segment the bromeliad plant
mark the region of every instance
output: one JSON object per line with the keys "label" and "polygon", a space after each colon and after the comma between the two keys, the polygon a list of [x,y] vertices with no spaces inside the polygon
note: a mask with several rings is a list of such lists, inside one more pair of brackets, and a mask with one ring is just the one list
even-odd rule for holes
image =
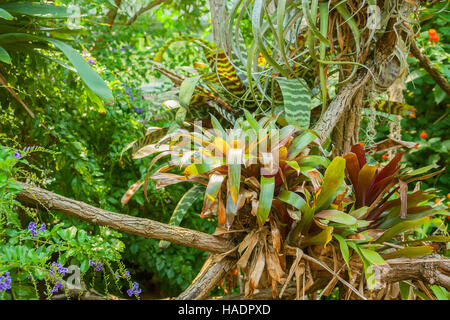
{"label": "bromeliad plant", "polygon": [[[409,246],[394,252],[386,251],[385,242],[404,243],[405,239],[397,239],[397,236],[428,221],[430,216],[446,212],[442,208],[426,205],[427,201],[434,197],[431,193],[418,190],[408,194],[407,184],[435,175],[441,171],[417,177],[432,167],[415,170],[402,170],[400,165],[401,153],[382,169],[379,165],[367,165],[364,151],[360,145],[353,146],[352,152],[343,157],[327,158],[326,153],[318,143],[316,133],[288,126],[278,130],[274,118],[263,117],[257,121],[249,112],[245,111],[245,118],[239,118],[232,129],[226,131],[215,118],[211,120],[213,129],[207,130],[196,124],[191,125],[195,131],[180,130],[165,136],[159,143],[138,147],[133,154],[140,157],[158,153],[151,162],[149,170],[163,157],[171,156],[171,160],[151,175],[158,188],[189,181],[196,183],[180,200],[170,220],[170,224],[179,224],[188,208],[204,193],[201,217],[217,216],[219,233],[232,232],[240,243],[237,249],[240,256],[238,265],[245,275],[245,293],[249,294],[260,288],[286,283],[299,265],[302,255],[314,248],[321,250],[329,244],[340,249],[341,257],[351,271],[351,249],[358,254],[363,262],[367,281],[370,290],[376,286],[371,265],[386,263],[383,257],[417,256],[434,252],[434,247],[429,245]],[[125,203],[144,182],[137,182],[124,196]],[[292,254],[297,258],[294,264],[287,263],[286,256]],[[449,241],[448,237],[434,237],[433,241]],[[169,172],[182,168],[183,174]],[[299,254],[293,247],[301,248],[303,253]],[[160,247],[166,247],[168,243],[162,242]],[[149,178],[149,173],[145,181],[146,186]],[[350,184],[346,184],[346,176]]]}

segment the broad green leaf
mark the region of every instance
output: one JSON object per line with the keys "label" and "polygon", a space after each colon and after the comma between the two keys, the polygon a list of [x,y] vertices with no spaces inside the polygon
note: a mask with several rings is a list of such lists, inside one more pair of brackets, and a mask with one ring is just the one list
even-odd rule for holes
{"label": "broad green leaf", "polygon": [[187,108],[189,105],[192,97],[196,87],[197,86],[201,76],[194,76],[196,77],[188,78],[184,79],[182,83],[181,84],[179,94],[179,104],[185,108]]}
{"label": "broad green leaf", "polygon": [[320,212],[315,214],[314,217],[317,218],[324,219],[338,223],[348,225],[354,225],[357,223],[357,219],[346,213],[336,210],[324,210]]}
{"label": "broad green leaf", "polygon": [[336,192],[343,182],[344,178],[345,168],[345,159],[341,157],[335,157],[329,165],[324,175],[322,188],[317,199],[315,207],[319,210],[323,209],[327,209],[330,204],[334,199]]}
{"label": "broad green leaf", "polygon": [[286,161],[287,164],[292,168],[298,172],[296,173],[300,173],[301,169],[297,161]]}
{"label": "broad green leaf", "polygon": [[11,64],[11,59],[8,53],[4,48],[0,46],[0,62],[5,62],[3,63]]}
{"label": "broad green leaf", "polygon": [[274,194],[275,184],[275,179],[273,176],[268,178],[268,177],[261,176],[261,187],[259,203],[257,211],[257,220],[260,226],[262,226],[266,220],[270,212],[273,198]]}
{"label": "broad green leaf", "polygon": [[206,189],[205,195],[205,199],[207,198],[214,202],[225,178],[225,175],[213,174],[212,174],[209,179],[208,185]]}
{"label": "broad green leaf", "polygon": [[296,193],[291,191],[285,190],[284,190],[279,193],[278,198],[280,200],[291,205],[297,209],[301,211],[303,210],[306,204],[305,200],[299,195]]}
{"label": "broad green leaf", "polygon": [[62,6],[57,6],[50,4],[45,4],[34,2],[17,2],[13,3],[0,4],[0,8],[8,11],[15,14],[21,14],[35,17],[52,19],[55,18],[64,18],[75,17],[77,16],[75,10],[71,10],[70,8]]}
{"label": "broad green leaf", "polygon": [[[239,163],[235,164],[228,164],[228,168],[229,186],[229,191],[231,196],[234,203],[237,204],[237,200],[239,192],[241,179],[241,165],[242,164]],[[237,152],[241,150],[236,149],[230,149],[230,155],[231,157],[235,150]]]}
{"label": "broad green leaf", "polygon": [[255,118],[245,109],[244,108],[244,113],[247,120],[252,128],[255,132],[255,134],[259,134],[258,133],[261,129],[261,128]]}
{"label": "broad green leaf", "polygon": [[367,259],[361,251],[361,248],[353,242],[349,241],[348,245],[354,249],[355,251],[360,257],[363,263],[363,266],[367,285],[369,289],[369,290],[373,290],[375,288],[376,284],[376,279],[374,270],[372,265],[368,259],[367,261]]}
{"label": "broad green leaf", "polygon": [[310,123],[311,103],[311,93],[309,92],[307,83],[302,78],[292,79],[286,79],[278,78],[277,80],[282,92],[285,115],[285,118],[288,124],[304,128],[309,128]]}
{"label": "broad green leaf", "polygon": [[323,230],[316,235],[315,235],[311,237],[307,237],[302,241],[302,245],[308,245],[306,246],[315,245],[322,245],[325,247],[332,239],[333,229],[335,228],[328,226]]}
{"label": "broad green leaf", "polygon": [[400,281],[398,282],[400,291],[401,299],[404,300],[409,300],[410,290],[411,290],[411,286],[403,281]]}
{"label": "broad green leaf", "polygon": [[300,166],[316,167],[321,166],[328,167],[329,163],[330,165],[330,160],[325,157],[321,156],[314,155],[310,155],[303,158],[299,159],[299,162]]}
{"label": "broad green leaf", "polygon": [[191,177],[193,176],[197,176],[201,174],[209,171],[221,166],[225,164],[225,159],[220,157],[214,157],[210,158],[206,158],[199,164],[193,163],[186,167],[184,171],[184,174]]}
{"label": "broad green leaf", "polygon": [[[176,226],[180,225],[181,222],[188,210],[197,199],[201,199],[201,196],[205,190],[205,186],[198,184],[195,185],[185,193],[178,203],[170,219],[168,224]],[[170,244],[170,242],[161,240],[159,243],[159,248],[167,248]]]}
{"label": "broad green leaf", "polygon": [[432,285],[431,288],[434,294],[438,300],[450,300],[450,292],[448,291],[444,288],[436,285]]}
{"label": "broad green leaf", "polygon": [[417,220],[411,221],[404,221],[397,224],[392,227],[385,232],[384,232],[382,236],[376,240],[376,243],[381,243],[389,240],[393,237],[401,233],[421,225],[429,221],[430,217],[424,217],[422,218]]}
{"label": "broad green leaf", "polygon": [[104,100],[109,103],[113,102],[114,98],[111,92],[103,80],[90,66],[79,53],[70,46],[63,42],[58,40],[49,38],[44,38],[49,42],[53,44],[63,52],[77,70],[80,76],[86,85],[97,95]]}
{"label": "broad green leaf", "polygon": [[350,258],[348,246],[345,240],[342,236],[338,234],[334,234],[333,236],[337,239],[339,243],[342,256],[348,268],[349,276],[351,279],[351,269],[349,263],[349,256]]}
{"label": "broad green leaf", "polygon": [[226,133],[222,126],[215,116],[211,114],[210,114],[212,126],[218,136],[219,136],[223,139],[226,139]]}
{"label": "broad green leaf", "polygon": [[428,255],[434,252],[434,248],[431,246],[424,245],[426,246],[408,247],[406,247],[390,253],[383,255],[384,260],[394,259],[400,257],[410,257],[408,258],[423,256]]}
{"label": "broad green leaf", "polygon": [[302,134],[296,137],[292,142],[288,150],[288,160],[293,160],[301,152],[313,141],[317,138],[317,136],[311,132],[307,131]]}
{"label": "broad green leaf", "polygon": [[378,265],[383,265],[387,264],[384,260],[376,251],[369,249],[360,248],[361,252],[364,256],[371,264]]}
{"label": "broad green leaf", "polygon": [[12,20],[13,18],[13,16],[7,11],[1,8],[0,9],[0,18],[2,18],[6,20]]}
{"label": "broad green leaf", "polygon": [[365,206],[360,208],[359,209],[350,211],[349,214],[357,219],[359,219],[364,216],[367,212],[368,208],[369,207]]}

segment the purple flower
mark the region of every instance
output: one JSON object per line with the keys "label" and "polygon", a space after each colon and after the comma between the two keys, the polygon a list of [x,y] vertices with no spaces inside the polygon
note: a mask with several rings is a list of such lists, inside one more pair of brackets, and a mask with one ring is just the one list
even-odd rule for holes
{"label": "purple flower", "polygon": [[139,289],[139,284],[137,282],[133,282],[133,287],[128,290],[127,289],[127,294],[130,296],[134,295],[133,294],[137,297],[139,296],[142,291],[143,290]]}
{"label": "purple flower", "polygon": [[95,271],[100,271],[102,269],[102,265],[99,261],[95,269]]}
{"label": "purple flower", "polygon": [[41,227],[36,231],[42,231],[42,232],[46,230],[46,224],[42,224]]}
{"label": "purple flower", "polygon": [[22,158],[22,155],[17,151],[15,151],[14,156],[14,157],[18,159]]}
{"label": "purple flower", "polygon": [[74,82],[76,81],[76,78],[72,78],[71,81]]}
{"label": "purple flower", "polygon": [[95,59],[93,58],[89,58],[88,61],[89,64],[94,65],[95,63]]}
{"label": "purple flower", "polygon": [[127,278],[131,275],[130,274],[129,271],[125,271],[123,274],[124,277]]}
{"label": "purple flower", "polygon": [[5,291],[11,289],[11,279],[10,274],[9,272],[5,272],[2,277],[1,275],[0,278],[0,292],[3,291]]}
{"label": "purple flower", "polygon": [[61,81],[66,82],[68,80],[65,78]]}
{"label": "purple flower", "polygon": [[95,264],[93,260],[89,260],[89,264],[90,266],[94,266]]}
{"label": "purple flower", "polygon": [[63,289],[63,285],[62,285],[61,281],[58,281],[53,288],[53,289],[50,290],[50,293],[53,293],[58,292],[59,289]]}
{"label": "purple flower", "polygon": [[37,75],[39,79],[41,76],[41,74],[39,73]]}
{"label": "purple flower", "polygon": [[51,79],[54,83],[55,79],[54,76],[53,78],[52,76]]}
{"label": "purple flower", "polygon": [[29,223],[28,230],[34,230],[36,228],[37,224],[33,221]]}
{"label": "purple flower", "polygon": [[114,276],[118,279],[120,278],[120,274],[118,273]]}

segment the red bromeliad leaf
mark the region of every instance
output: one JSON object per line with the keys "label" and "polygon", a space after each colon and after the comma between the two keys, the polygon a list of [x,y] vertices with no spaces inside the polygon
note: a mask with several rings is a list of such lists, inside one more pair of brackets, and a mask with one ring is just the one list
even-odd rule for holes
{"label": "red bromeliad leaf", "polygon": [[369,186],[368,194],[375,193],[383,186],[375,185],[382,180],[388,177],[395,175],[398,171],[400,167],[399,165],[398,165],[402,157],[405,152],[403,152],[395,155],[395,157],[379,172],[373,180],[370,187]]}
{"label": "red bromeliad leaf", "polygon": [[360,144],[355,144],[357,145],[353,145],[350,151],[356,155],[359,163],[359,167],[362,168],[366,163],[366,159],[365,152],[363,148]]}
{"label": "red bromeliad leaf", "polygon": [[365,206],[366,204],[366,200],[369,188],[374,179],[375,175],[376,175],[377,167],[366,164],[365,164],[360,171],[358,175],[358,190],[357,207]]}
{"label": "red bromeliad leaf", "polygon": [[346,161],[346,168],[349,175],[350,180],[354,188],[355,194],[358,190],[358,176],[360,169],[358,158],[356,154],[352,152],[351,152],[343,156]]}

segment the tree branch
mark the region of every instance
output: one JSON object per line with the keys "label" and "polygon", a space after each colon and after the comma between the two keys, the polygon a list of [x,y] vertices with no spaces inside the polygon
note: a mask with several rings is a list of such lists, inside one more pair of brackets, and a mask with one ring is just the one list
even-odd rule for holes
{"label": "tree branch", "polygon": [[139,16],[157,6],[163,3],[167,3],[171,1],[172,0],[155,0],[151,2],[150,2],[147,6],[143,7],[135,13],[135,15],[126,22],[125,25],[130,25],[134,23]]}
{"label": "tree branch", "polygon": [[16,199],[24,205],[33,206],[44,207],[50,210],[55,210],[94,224],[104,226],[123,232],[148,238],[164,240],[190,247],[216,253],[221,253],[229,251],[234,247],[232,243],[226,240],[213,235],[185,228],[170,225],[147,219],[112,212],[95,207],[82,202],[70,199],[46,190],[27,184],[18,182],[24,189],[18,194]]}
{"label": "tree branch", "polygon": [[213,254],[208,257],[199,273],[188,288],[177,297],[177,300],[199,300],[207,298],[207,297],[211,290],[215,288],[228,272],[235,267],[237,260],[226,256]]}
{"label": "tree branch", "polygon": [[420,63],[428,73],[443,90],[448,94],[450,94],[450,85],[447,81],[432,64],[428,58],[421,53],[414,40],[412,40],[411,43],[410,49],[412,54],[418,59]]}
{"label": "tree branch", "polygon": [[379,289],[384,287],[388,283],[392,283],[405,280],[419,280],[432,285],[438,285],[450,290],[450,259],[435,254],[413,259],[409,258],[403,258],[387,260],[388,266],[384,265],[375,265],[374,269],[377,281],[377,286]]}
{"label": "tree branch", "polygon": [[109,11],[106,16],[105,23],[107,24],[112,28],[114,24],[118,11],[121,5],[122,0],[114,0],[114,4],[115,4]]}

